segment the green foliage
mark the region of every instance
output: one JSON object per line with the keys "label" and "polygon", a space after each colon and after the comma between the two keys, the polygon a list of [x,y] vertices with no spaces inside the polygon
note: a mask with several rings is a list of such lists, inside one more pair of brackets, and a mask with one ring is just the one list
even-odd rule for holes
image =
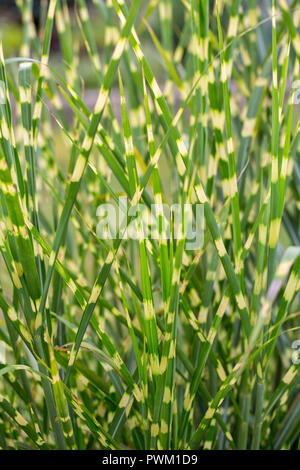
{"label": "green foliage", "polygon": [[[85,0],[77,0],[74,12],[64,0],[50,0],[41,10],[41,37],[37,36],[32,15],[32,0],[17,1],[22,21],[22,42],[16,58],[0,48],[0,77],[5,92],[0,105],[0,248],[1,254],[0,339],[6,362],[0,366],[0,447],[7,449],[300,449],[299,327],[300,253],[300,198],[299,117],[293,85],[299,78],[300,38],[300,10],[295,0],[288,7],[285,1],[257,2],[190,0],[95,0],[88,11]],[[118,202],[120,196],[127,197],[127,210],[161,204],[200,204],[204,213],[203,246],[189,251],[183,225],[176,236],[171,222],[171,237],[166,237],[166,213],[157,210],[157,238],[101,239],[97,230],[100,206]],[[53,35],[59,44],[59,68],[52,56]],[[88,83],[95,83],[97,90],[89,91],[94,107],[85,102]],[[99,38],[104,36],[104,45],[99,48]]]}

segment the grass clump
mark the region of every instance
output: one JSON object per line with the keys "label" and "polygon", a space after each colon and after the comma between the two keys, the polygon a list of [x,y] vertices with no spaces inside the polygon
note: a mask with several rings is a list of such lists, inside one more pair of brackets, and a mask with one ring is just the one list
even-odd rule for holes
{"label": "grass clump", "polygon": [[[88,10],[86,0],[77,0],[73,11],[65,0],[41,2],[39,34],[34,25],[31,0],[17,1],[23,33],[19,57],[7,57],[0,48],[1,111],[0,158],[1,255],[0,336],[4,359],[0,369],[0,447],[6,449],[300,449],[299,329],[300,205],[299,117],[297,80],[299,76],[300,12],[297,2],[283,2],[183,0],[140,1],[94,0]],[[202,242],[191,250],[185,224],[177,224],[174,212],[169,222],[161,204],[183,208],[189,204],[204,216],[196,227]],[[119,206],[127,218],[112,239],[102,234],[107,208]],[[143,237],[144,216],[155,202],[156,236]],[[96,19],[105,24],[103,52],[98,53]],[[98,88],[87,91],[82,76],[91,75]],[[81,61],[89,67],[82,74]]]}

